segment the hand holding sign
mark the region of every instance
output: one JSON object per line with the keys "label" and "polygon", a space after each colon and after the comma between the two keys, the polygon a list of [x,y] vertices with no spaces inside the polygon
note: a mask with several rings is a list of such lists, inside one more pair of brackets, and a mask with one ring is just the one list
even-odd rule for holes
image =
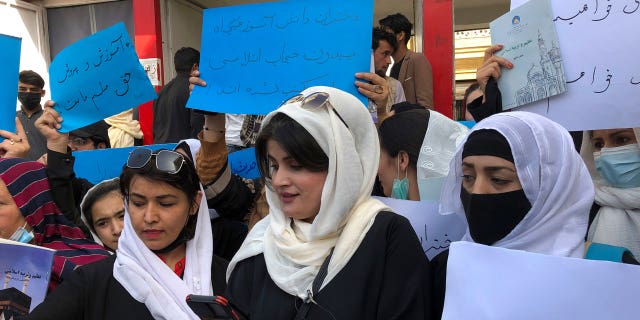
{"label": "hand holding sign", "polygon": [[67,132],[88,125],[153,99],[156,97],[155,91],[139,61],[132,42],[127,33],[123,23],[119,23],[71,45],[59,53],[51,64],[50,73],[52,99],[56,101],[56,110],[66,119],[60,130]]}

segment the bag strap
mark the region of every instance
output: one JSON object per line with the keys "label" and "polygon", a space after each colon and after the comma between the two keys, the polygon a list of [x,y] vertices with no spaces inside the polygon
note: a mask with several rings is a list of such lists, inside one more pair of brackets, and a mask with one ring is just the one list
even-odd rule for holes
{"label": "bag strap", "polygon": [[308,313],[312,303],[316,303],[313,298],[314,295],[318,293],[322,284],[328,273],[328,265],[332,256],[334,248],[332,248],[329,254],[325,259],[320,268],[318,273],[314,279],[311,290],[307,290],[307,298],[303,301],[303,305],[299,308],[294,320],[305,320]]}

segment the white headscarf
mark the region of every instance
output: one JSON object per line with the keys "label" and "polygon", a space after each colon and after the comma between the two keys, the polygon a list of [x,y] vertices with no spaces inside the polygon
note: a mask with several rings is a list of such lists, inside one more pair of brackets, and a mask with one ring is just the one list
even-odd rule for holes
{"label": "white headscarf", "polygon": [[[119,178],[111,178],[113,179],[104,180],[90,188],[86,193],[83,198],[80,205],[81,212],[80,216],[82,221],[88,228],[95,242],[103,246],[105,245],[94,231],[94,227],[88,223],[88,221],[86,218],[86,213],[81,209],[85,207],[85,202],[89,197],[89,196],[104,184],[112,182]],[[112,192],[116,192],[120,193],[120,189],[115,190],[103,195],[103,197]]]}
{"label": "white headscarf", "polygon": [[[600,175],[595,167],[593,152],[593,147],[591,143],[591,131],[585,131],[583,135],[581,154],[588,168],[595,185],[595,202],[601,206],[589,229],[587,240],[593,242],[606,244],[624,247],[630,250],[635,257],[640,257],[640,187],[634,188],[619,188],[609,185]],[[638,141],[640,141],[640,128],[634,128],[634,133]]]}
{"label": "white headscarf", "polygon": [[[518,177],[525,193],[532,206],[524,218],[507,236],[496,242],[493,246],[559,256],[583,258],[585,236],[588,220],[588,215],[594,196],[594,190],[586,167],[575,149],[572,139],[566,130],[558,124],[542,116],[526,112],[507,112],[492,116],[478,123],[469,133],[482,129],[494,129],[506,138],[511,148]],[[462,151],[466,138],[460,146],[451,163],[450,171],[442,191],[440,210],[441,214],[457,213],[466,219],[459,195],[462,181]],[[462,240],[473,242],[468,229]]]}
{"label": "white headscarf", "polygon": [[205,295],[212,295],[211,276],[211,269],[213,246],[213,240],[208,209],[204,195],[200,202],[194,238],[186,242],[186,254],[184,275],[182,280],[155,254],[140,240],[132,226],[127,206],[125,204],[125,211],[124,228],[118,242],[118,248],[113,272],[114,276],[133,298],[139,302],[144,303],[155,319],[200,319],[185,302],[188,294]]}
{"label": "white headscarf", "polygon": [[290,103],[269,114],[263,121],[264,128],[276,113],[284,113],[304,127],[313,137],[328,157],[329,163],[327,175],[323,189],[319,211],[312,224],[285,217],[277,195],[273,190],[266,189],[267,200],[270,208],[269,215],[254,226],[230,264],[226,274],[228,280],[237,263],[247,258],[263,253],[269,274],[278,287],[292,295],[305,298],[320,267],[332,248],[335,247],[322,288],[329,283],[350,259],[371,226],[378,212],[390,209],[370,196],[377,172],[379,159],[379,144],[376,129],[366,108],[356,97],[337,89],[328,87],[312,87],[301,92],[305,97],[317,91],[330,94],[330,104],[346,123],[348,128],[328,106],[311,110],[301,108],[301,102]]}
{"label": "white headscarf", "polygon": [[438,201],[443,182],[449,171],[449,164],[462,140],[466,137],[466,133],[470,130],[467,127],[456,122],[435,111],[429,110],[429,121],[417,161],[417,179],[420,195],[420,200],[431,200]]}

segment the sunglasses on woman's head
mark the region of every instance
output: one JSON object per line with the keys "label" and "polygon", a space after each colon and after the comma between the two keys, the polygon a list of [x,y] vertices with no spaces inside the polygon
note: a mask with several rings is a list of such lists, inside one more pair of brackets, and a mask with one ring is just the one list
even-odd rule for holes
{"label": "sunglasses on woman's head", "polygon": [[344,120],[331,104],[329,100],[330,95],[325,92],[315,92],[305,97],[303,94],[299,94],[287,100],[280,105],[280,107],[287,104],[301,102],[300,108],[311,109],[315,109],[323,107],[326,107],[333,111],[343,124],[348,128],[349,127]]}
{"label": "sunglasses on woman's head", "polygon": [[155,156],[155,164],[157,169],[170,174],[174,174],[180,171],[184,162],[185,162],[183,155],[177,152],[168,150],[161,150],[154,154],[151,149],[145,148],[135,148],[129,155],[126,166],[133,169],[138,169],[143,167],[151,160],[152,156]]}

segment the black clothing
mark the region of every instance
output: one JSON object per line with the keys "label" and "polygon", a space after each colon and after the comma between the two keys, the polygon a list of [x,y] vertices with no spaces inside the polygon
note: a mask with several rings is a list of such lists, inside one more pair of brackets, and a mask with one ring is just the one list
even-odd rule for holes
{"label": "black clothing", "polygon": [[390,76],[395,79],[398,80],[401,67],[403,63],[404,59],[404,57],[398,61],[396,61],[392,67],[390,72]]}
{"label": "black clothing", "polygon": [[441,319],[444,305],[445,294],[446,288],[446,275],[448,258],[449,250],[447,249],[437,255],[431,260],[433,275],[433,281],[432,304],[433,314],[432,319]]}
{"label": "black clothing", "polygon": [[[306,319],[429,319],[431,312],[431,281],[430,264],[424,253],[416,234],[406,218],[390,212],[382,212],[377,215],[373,224],[354,254],[341,271],[321,290],[313,297],[317,304],[312,304]],[[269,275],[263,253],[239,262],[230,277],[226,296],[238,310],[253,320],[260,319],[294,319],[298,308],[303,304],[302,300],[283,291],[275,284]]]}
{"label": "black clothing", "polygon": [[46,153],[47,149],[46,143],[46,139],[35,126],[36,120],[43,114],[43,110],[39,109],[30,116],[28,116],[24,111],[20,110],[16,112],[16,115],[19,119],[22,125],[28,140],[30,147],[28,155],[28,159],[33,161],[37,160]]}
{"label": "black clothing", "polygon": [[86,193],[94,185],[88,180],[76,177],[74,171],[74,165],[75,159],[72,155],[70,150],[68,149],[66,154],[61,153],[50,150],[47,150],[47,160],[46,173],[50,183],[51,191],[54,201],[66,218],[81,229],[88,239],[93,239],[88,227],[82,222],[81,217],[80,204]]}
{"label": "black clothing", "polygon": [[[72,276],[66,279],[57,289],[47,296],[46,300],[35,308],[27,319],[114,319],[118,320],[129,319],[153,319],[145,305],[135,300],[113,276],[113,269],[116,255],[110,257],[94,263],[83,266],[75,270]],[[213,256],[211,275],[214,294],[222,294],[226,288],[225,275],[227,262],[220,258]]]}
{"label": "black clothing", "polygon": [[[477,123],[484,119],[492,115],[502,112],[502,104],[501,93],[498,87],[496,80],[490,78],[487,83],[485,89],[484,96],[479,97],[474,100],[468,104],[467,109]],[[482,102],[485,97],[486,99],[485,103]]]}
{"label": "black clothing", "polygon": [[153,126],[154,144],[175,143],[181,140],[191,138],[195,138],[202,128],[204,124],[204,119],[203,115],[195,112],[191,109],[186,108],[186,104],[189,97],[189,74],[180,73],[163,87],[159,94],[157,99],[153,101]]}

